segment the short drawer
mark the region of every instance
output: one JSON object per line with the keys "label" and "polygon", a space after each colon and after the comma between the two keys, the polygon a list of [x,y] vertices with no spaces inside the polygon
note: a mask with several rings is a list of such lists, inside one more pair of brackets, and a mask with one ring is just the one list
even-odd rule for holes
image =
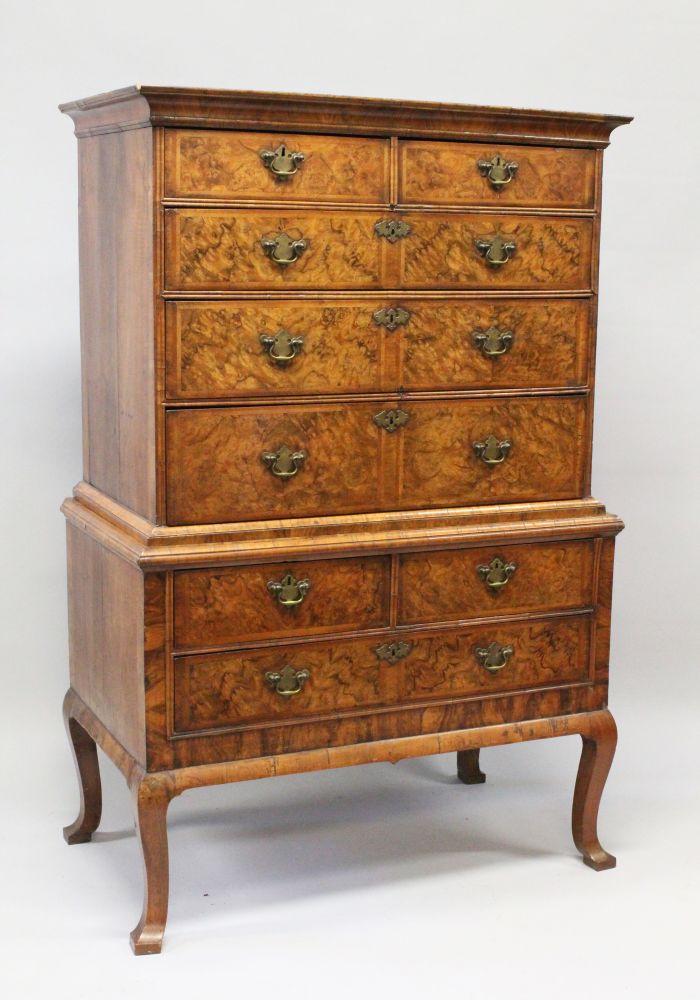
{"label": "short drawer", "polygon": [[593,605],[593,541],[578,541],[541,543],[416,553],[402,556],[400,560],[398,621],[399,625],[466,620],[473,618],[532,612],[559,611],[589,607]]}
{"label": "short drawer", "polygon": [[268,649],[176,657],[174,664],[174,720],[176,733],[191,733],[226,727],[289,723],[313,716],[348,714],[424,701],[487,697],[509,692],[582,683],[589,678],[590,616],[571,617],[533,622],[505,623],[430,634],[409,632],[396,633],[388,638],[353,640],[331,644],[315,643]]}
{"label": "short drawer", "polygon": [[378,297],[359,301],[351,299],[300,300],[296,299],[201,302],[182,301],[166,303],[166,360],[168,396],[173,399],[240,398],[251,396],[279,396],[408,390],[553,387],[582,387],[587,381],[590,303],[581,299],[516,299],[430,300]]}
{"label": "short drawer", "polygon": [[[283,210],[167,209],[165,213],[165,289],[176,291],[279,290],[286,289],[367,290],[385,288],[439,289],[485,289],[590,290],[592,281],[593,227],[592,219],[435,212],[380,214],[376,211]],[[406,223],[397,231],[392,225],[377,232],[377,223]]]}
{"label": "short drawer", "polygon": [[315,135],[206,130],[165,130],[165,196],[175,198],[208,198],[226,200],[263,200],[287,202],[352,203],[382,204],[389,202],[390,148],[389,140]]}
{"label": "short drawer", "polygon": [[549,147],[489,145],[473,143],[404,140],[399,144],[399,202],[403,204],[470,206],[480,207],[509,206],[592,210],[595,204],[595,173],[596,155],[593,150]]}
{"label": "short drawer", "polygon": [[232,645],[238,642],[289,636],[306,636],[326,632],[338,632],[377,628],[389,625],[390,565],[387,557],[370,557],[285,564],[246,566],[212,570],[179,571],[174,574],[174,642],[176,650]]}
{"label": "short drawer", "polygon": [[582,495],[587,459],[588,396],[541,397],[342,404],[230,407],[169,410],[166,417],[167,523],[193,524],[391,510],[576,498]]}

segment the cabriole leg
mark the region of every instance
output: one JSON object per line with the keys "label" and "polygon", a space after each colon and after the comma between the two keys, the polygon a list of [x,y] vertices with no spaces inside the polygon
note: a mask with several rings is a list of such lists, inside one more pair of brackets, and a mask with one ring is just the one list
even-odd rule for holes
{"label": "cabriole leg", "polygon": [[64,838],[69,845],[89,842],[100,821],[102,808],[102,797],[101,782],[96,744],[92,738],[71,714],[71,697],[69,692],[64,701],[64,719],[76,767],[80,793],[80,807],[78,816],[74,822],[63,829]]}
{"label": "cabriole leg", "polygon": [[606,711],[596,714],[589,733],[582,736],[583,747],[575,786],[572,817],[572,829],[575,845],[581,853],[585,864],[597,871],[616,867],[616,858],[605,851],[598,840],[597,821],[600,800],[615,752],[617,740],[617,728],[612,715]]}
{"label": "cabriole leg", "polygon": [[168,909],[169,879],[168,846],[166,816],[172,793],[167,779],[153,774],[142,774],[133,781],[131,787],[134,803],[137,833],[142,853],[144,870],[144,896],[143,911],[139,922],[130,935],[131,946],[136,955],[160,953]]}
{"label": "cabriole leg", "polygon": [[457,775],[460,781],[466,784],[475,784],[484,783],[486,779],[486,775],[480,770],[479,763],[480,749],[466,749],[457,752]]}

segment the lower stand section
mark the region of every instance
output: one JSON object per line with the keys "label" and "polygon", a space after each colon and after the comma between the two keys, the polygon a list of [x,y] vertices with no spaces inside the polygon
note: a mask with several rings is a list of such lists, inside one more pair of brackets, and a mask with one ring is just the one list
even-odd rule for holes
{"label": "lower stand section", "polygon": [[122,747],[72,689],[64,701],[64,714],[77,768],[81,797],[79,817],[63,832],[69,844],[87,842],[98,825],[101,812],[101,789],[96,750],[97,742],[125,776],[133,795],[137,831],[144,863],[144,901],[142,915],[130,938],[135,955],[159,953],[167,920],[169,880],[166,814],[172,798],[190,788],[274,775],[347,766],[361,762],[395,761],[442,752],[457,751],[458,777],[467,784],[481,783],[486,779],[478,764],[480,747],[574,734],[582,736],[583,747],[574,794],[572,822],[573,840],[587,865],[597,871],[614,867],[617,861],[601,847],[597,833],[597,818],[601,797],[616,747],[617,733],[614,719],[607,710],[421,736],[380,741],[358,748],[358,754],[350,753],[348,747],[329,748],[322,751],[307,751],[275,757],[194,766],[167,771],[147,772]]}

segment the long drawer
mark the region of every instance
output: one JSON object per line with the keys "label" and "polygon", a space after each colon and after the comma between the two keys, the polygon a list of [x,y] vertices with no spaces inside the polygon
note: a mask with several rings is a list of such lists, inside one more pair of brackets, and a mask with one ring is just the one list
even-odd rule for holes
{"label": "long drawer", "polygon": [[[173,647],[179,651],[232,646],[242,643],[386,628],[390,623],[391,562],[388,556],[376,556],[177,571],[173,577]],[[577,540],[502,545],[411,553],[399,556],[396,571],[396,621],[399,626],[456,622],[518,614],[570,611],[593,606],[593,541]]]}
{"label": "long drawer", "polygon": [[[376,211],[184,209],[165,210],[165,285],[169,291],[215,291],[269,289],[376,289],[383,288],[589,290],[592,282],[593,224],[591,219],[428,212],[380,214]],[[403,224],[398,232],[389,223]]]}
{"label": "long drawer", "polygon": [[348,640],[331,644],[313,643],[259,650],[175,657],[174,667],[174,726],[177,733],[185,734],[226,727],[289,723],[300,719],[439,700],[481,697],[533,688],[564,686],[589,680],[590,616],[583,615],[530,622],[506,622],[437,633],[403,632],[383,638]]}
{"label": "long drawer", "polygon": [[379,297],[370,299],[194,301],[166,303],[166,376],[168,396],[173,399],[240,398],[248,396],[283,396],[409,390],[582,387],[587,381],[590,301],[583,299],[410,299]]}
{"label": "long drawer", "polygon": [[587,396],[545,397],[424,401],[283,406],[216,407],[167,411],[166,424],[167,523],[194,524],[306,516],[581,497],[587,461]]}

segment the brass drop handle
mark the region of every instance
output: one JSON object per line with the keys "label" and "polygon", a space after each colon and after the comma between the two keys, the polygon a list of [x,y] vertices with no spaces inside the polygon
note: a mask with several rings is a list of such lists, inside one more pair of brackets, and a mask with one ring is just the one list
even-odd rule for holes
{"label": "brass drop handle", "polygon": [[495,326],[491,326],[485,331],[478,330],[473,333],[473,341],[475,346],[487,357],[494,359],[504,354],[509,350],[513,343],[514,337],[514,333],[509,330],[500,330]]}
{"label": "brass drop handle", "polygon": [[490,160],[482,159],[477,161],[476,165],[479,172],[482,176],[486,177],[493,188],[498,191],[508,184],[513,180],[519,165],[516,161],[507,161],[500,152],[496,152]]}
{"label": "brass drop handle", "polygon": [[275,150],[262,149],[259,155],[264,165],[275,177],[279,181],[284,181],[295,174],[305,158],[303,152],[293,152],[283,143]]}
{"label": "brass drop handle", "polygon": [[473,442],[473,449],[476,456],[480,459],[488,466],[494,466],[502,463],[508,455],[512,445],[511,441],[507,439],[500,441],[493,435],[489,435],[484,441],[479,441]]}
{"label": "brass drop handle", "polygon": [[477,566],[477,572],[487,585],[494,593],[498,594],[503,587],[507,584],[515,572],[517,567],[515,563],[511,562],[506,562],[499,557],[494,557],[488,565],[481,565]]}
{"label": "brass drop handle", "polygon": [[488,236],[475,238],[475,246],[477,250],[485,259],[490,266],[497,267],[507,264],[510,261],[516,250],[516,243],[514,239],[505,238],[500,234],[495,234]]}
{"label": "brass drop handle", "polygon": [[260,334],[260,342],[271,360],[279,367],[285,367],[300,353],[304,343],[304,337],[290,334],[287,330],[280,330],[274,335]]}
{"label": "brass drop handle", "polygon": [[413,644],[409,642],[400,641],[398,642],[384,643],[374,649],[375,654],[380,661],[385,661],[392,665],[409,655],[413,648]]}
{"label": "brass drop handle", "polygon": [[286,479],[295,476],[303,464],[307,456],[305,450],[293,451],[285,445],[283,445],[275,452],[262,452],[261,457],[263,462],[275,476],[282,479]]}
{"label": "brass drop handle", "polygon": [[279,671],[267,671],[264,676],[267,684],[278,694],[283,697],[290,697],[299,694],[302,690],[306,681],[310,679],[310,672],[308,669],[296,670],[291,665],[286,665]]}
{"label": "brass drop handle", "polygon": [[294,239],[284,231],[273,237],[266,237],[260,240],[260,244],[264,252],[272,261],[281,266],[287,266],[295,262],[307,248],[308,243],[304,238]]}
{"label": "brass drop handle", "polygon": [[286,573],[280,581],[269,581],[266,585],[267,589],[272,596],[276,598],[279,604],[287,608],[295,607],[302,604],[311,586],[310,580],[307,579],[297,580],[292,573]]}
{"label": "brass drop handle", "polygon": [[513,645],[507,645],[504,646],[497,642],[493,642],[487,647],[476,647],[474,651],[478,661],[490,674],[494,675],[504,668],[508,663],[514,652]]}

